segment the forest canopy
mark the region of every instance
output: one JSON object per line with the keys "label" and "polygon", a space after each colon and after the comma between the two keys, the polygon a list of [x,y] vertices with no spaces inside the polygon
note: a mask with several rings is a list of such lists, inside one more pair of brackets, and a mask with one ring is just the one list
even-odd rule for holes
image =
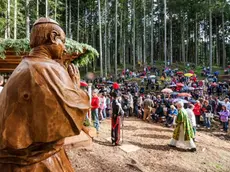
{"label": "forest canopy", "polygon": [[127,64],[131,64],[134,70],[138,63],[146,65],[153,65],[155,60],[175,62],[190,63],[201,66],[218,65],[216,66],[226,67],[230,59],[230,0],[83,0],[2,0],[0,3],[0,38],[8,38],[21,39],[29,36],[29,32],[33,23],[37,18],[46,16],[57,20],[65,31],[68,38],[91,45],[97,49],[100,55],[100,59],[96,59],[89,67],[95,70],[96,66],[100,65],[101,75],[106,75],[117,71],[117,65],[125,68]]}

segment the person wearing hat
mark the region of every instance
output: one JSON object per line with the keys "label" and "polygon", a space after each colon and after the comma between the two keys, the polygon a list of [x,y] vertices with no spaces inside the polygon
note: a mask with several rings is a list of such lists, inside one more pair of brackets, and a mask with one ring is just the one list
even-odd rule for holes
{"label": "person wearing hat", "polygon": [[93,120],[94,126],[96,129],[98,133],[99,131],[99,117],[98,113],[99,107],[99,99],[98,95],[99,91],[98,89],[94,89],[93,91],[91,103],[92,121]]}
{"label": "person wearing hat", "polygon": [[114,92],[115,93],[111,96],[113,96],[112,107],[111,125],[111,134],[112,144],[115,145],[119,145],[120,137],[120,127],[121,123],[120,116],[123,116],[124,114],[124,112],[118,99],[119,97],[118,93]]}
{"label": "person wearing hat", "polygon": [[144,121],[148,120],[148,122],[151,114],[152,110],[152,109],[154,105],[152,100],[150,99],[150,95],[147,95],[146,99],[144,101],[144,115],[143,119]]}
{"label": "person wearing hat", "polygon": [[66,50],[65,45],[65,33],[57,22],[48,18],[40,18],[33,24],[30,35],[30,53],[21,59],[21,61],[14,71],[4,87],[0,95],[0,171],[5,172],[39,172],[45,172],[49,171],[56,172],[74,172],[64,148],[64,138],[72,136],[79,135],[81,131],[87,113],[90,108],[90,102],[88,94],[80,89],[80,73],[77,67],[71,63],[66,65],[63,54]]}
{"label": "person wearing hat", "polygon": [[186,149],[188,149],[193,152],[196,151],[196,146],[193,140],[194,139],[194,135],[192,127],[188,117],[188,115],[185,109],[184,110],[184,106],[183,102],[178,102],[177,105],[178,111],[178,115],[176,119],[176,128],[174,129],[173,136],[170,142],[169,146],[171,147],[175,147],[181,144],[183,144]]}

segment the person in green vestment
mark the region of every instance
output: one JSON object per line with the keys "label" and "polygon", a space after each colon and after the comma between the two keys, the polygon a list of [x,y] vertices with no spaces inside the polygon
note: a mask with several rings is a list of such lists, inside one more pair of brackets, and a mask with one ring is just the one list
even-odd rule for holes
{"label": "person in green vestment", "polygon": [[177,105],[178,111],[178,115],[176,119],[176,127],[173,133],[173,137],[170,142],[169,146],[174,147],[182,147],[190,150],[191,151],[196,151],[196,146],[193,140],[194,136],[192,126],[189,120],[188,115],[185,109],[184,110],[184,106],[183,102],[178,102]]}

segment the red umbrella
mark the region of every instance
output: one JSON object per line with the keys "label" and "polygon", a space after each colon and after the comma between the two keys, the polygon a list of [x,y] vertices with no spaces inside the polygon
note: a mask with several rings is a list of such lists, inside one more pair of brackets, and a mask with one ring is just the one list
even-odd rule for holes
{"label": "red umbrella", "polygon": [[184,85],[185,84],[180,83],[175,84],[179,87],[183,87]]}
{"label": "red umbrella", "polygon": [[117,82],[114,82],[113,85],[113,89],[117,90],[117,88],[118,90],[120,86],[119,85]]}
{"label": "red umbrella", "polygon": [[179,92],[178,97],[191,97],[191,94],[187,93],[180,93]]}
{"label": "red umbrella", "polygon": [[82,81],[80,81],[80,86],[83,87],[87,87],[88,85],[86,82]]}
{"label": "red umbrella", "polygon": [[181,72],[183,71],[179,71],[178,70],[177,75],[181,75],[185,73]]}
{"label": "red umbrella", "polygon": [[194,74],[195,74],[193,70],[189,70],[189,73]]}

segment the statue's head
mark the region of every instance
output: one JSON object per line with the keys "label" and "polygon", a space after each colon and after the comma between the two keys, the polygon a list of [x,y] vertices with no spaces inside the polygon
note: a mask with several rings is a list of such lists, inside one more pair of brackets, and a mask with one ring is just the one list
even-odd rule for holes
{"label": "statue's head", "polygon": [[34,24],[31,31],[30,40],[30,46],[32,49],[38,47],[42,47],[40,46],[46,47],[52,56],[53,59],[61,59],[62,56],[65,51],[65,34],[64,32],[57,22],[51,19],[47,18],[39,18]]}

